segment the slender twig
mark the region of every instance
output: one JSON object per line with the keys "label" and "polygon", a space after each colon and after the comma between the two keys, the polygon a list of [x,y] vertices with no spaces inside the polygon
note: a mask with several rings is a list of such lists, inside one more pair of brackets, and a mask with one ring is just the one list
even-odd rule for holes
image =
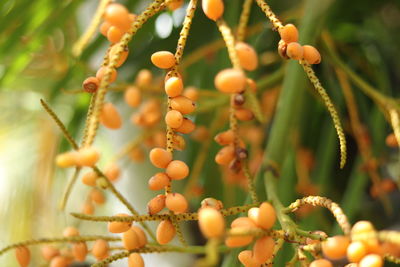
{"label": "slender twig", "polygon": [[250,15],[251,7],[253,0],[245,0],[243,4],[242,9],[241,15],[239,21],[239,23],[236,36],[237,41],[240,42],[244,40],[246,33],[247,26]]}

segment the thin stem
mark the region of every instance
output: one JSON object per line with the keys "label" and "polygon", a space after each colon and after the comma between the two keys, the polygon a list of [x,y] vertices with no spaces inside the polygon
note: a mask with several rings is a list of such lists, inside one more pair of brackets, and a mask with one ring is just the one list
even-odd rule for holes
{"label": "thin stem", "polygon": [[79,176],[79,175],[81,168],[82,167],[76,167],[72,176],[70,179],[64,192],[60,203],[60,209],[63,210],[64,210],[68,201],[69,197],[76,182]]}
{"label": "thin stem", "polygon": [[108,4],[112,2],[112,0],[101,0],[93,17],[88,27],[83,35],[76,42],[73,46],[72,50],[72,54],[76,57],[79,57],[89,42],[90,40],[95,34],[100,23],[105,10]]}
{"label": "thin stem", "polygon": [[94,235],[86,236],[74,236],[70,237],[54,238],[44,238],[28,240],[12,244],[5,247],[0,250],[0,256],[9,250],[19,247],[24,246],[37,245],[51,243],[58,243],[77,242],[94,241],[100,239],[102,239],[108,241],[121,241],[121,238],[109,236]]}
{"label": "thin stem", "polygon": [[268,4],[263,0],[256,0],[256,2],[261,9],[265,14],[272,24],[274,29],[277,30],[278,30],[283,27],[282,23],[277,17]]}
{"label": "thin stem", "polygon": [[246,34],[246,30],[248,22],[250,16],[251,6],[253,2],[253,0],[245,0],[243,4],[242,9],[241,15],[239,21],[239,23],[236,36],[237,41],[240,42],[244,40]]}
{"label": "thin stem", "polygon": [[398,146],[400,147],[400,119],[398,110],[394,109],[390,109],[389,112],[391,125],[394,131],[395,136],[397,141]]}

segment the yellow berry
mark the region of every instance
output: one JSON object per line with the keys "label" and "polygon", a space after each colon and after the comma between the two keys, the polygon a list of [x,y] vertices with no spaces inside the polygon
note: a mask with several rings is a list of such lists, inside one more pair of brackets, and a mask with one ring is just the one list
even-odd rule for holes
{"label": "yellow berry", "polygon": [[184,88],[182,79],[179,77],[171,77],[167,79],[165,83],[165,90],[166,94],[170,97],[176,97],[180,95],[183,91],[183,87]]}
{"label": "yellow berry", "polygon": [[224,218],[220,212],[216,209],[211,207],[204,207],[199,209],[198,216],[199,226],[201,231],[206,238],[216,238],[220,237],[224,234],[225,228],[225,222]]}
{"label": "yellow berry", "polygon": [[329,237],[326,241],[322,242],[322,250],[325,256],[331,259],[339,259],[345,256],[346,256],[347,251],[347,247],[349,246],[350,241],[348,237],[344,236],[336,236],[332,237]]}
{"label": "yellow berry", "polygon": [[329,261],[325,259],[319,259],[315,260],[310,263],[310,267],[333,267],[333,264]]}
{"label": "yellow berry", "polygon": [[350,244],[347,248],[347,257],[350,262],[358,263],[367,253],[368,252],[366,247],[364,243],[360,241],[355,241],[351,243]]}

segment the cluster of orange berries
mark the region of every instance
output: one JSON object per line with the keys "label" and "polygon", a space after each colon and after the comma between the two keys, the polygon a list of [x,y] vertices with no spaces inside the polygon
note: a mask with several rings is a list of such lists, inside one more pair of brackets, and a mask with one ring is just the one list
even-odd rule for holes
{"label": "cluster of orange berries", "polygon": [[312,262],[310,266],[313,267],[332,267],[333,265],[329,260],[339,260],[346,257],[349,263],[347,267],[380,267],[384,265],[383,255],[389,252],[387,247],[376,238],[376,231],[373,225],[368,221],[358,221],[352,228],[350,237],[346,236],[334,236],[321,243],[323,255],[328,259],[319,259]]}
{"label": "cluster of orange berries", "polygon": [[[192,132],[195,128],[195,124],[189,119],[183,116],[192,113],[195,109],[195,105],[192,99],[183,95],[184,85],[180,74],[174,70],[170,70],[165,77],[164,89],[169,99],[169,109],[165,117],[165,121],[167,126],[172,129],[171,134],[168,138],[173,138],[167,142],[172,143],[174,148],[181,150],[183,149],[185,142],[182,136],[177,133],[187,134]],[[173,160],[173,155],[169,148],[156,147],[150,151],[149,156],[151,163],[158,168],[165,169],[165,171],[157,173],[149,179],[149,188],[155,191],[164,189],[170,186],[171,180],[181,180],[185,178],[189,175],[189,168],[182,160]],[[156,214],[166,207],[167,209],[176,214],[182,213],[187,211],[189,206],[185,197],[178,193],[168,192],[165,194],[160,194],[149,201],[147,206],[149,214]],[[151,60],[154,65],[162,69],[172,69],[176,64],[175,56],[171,53],[166,51],[160,51],[155,53],[151,56]],[[171,221],[165,220],[158,225],[157,232],[157,241],[161,244],[169,243],[175,235],[176,231]]]}
{"label": "cluster of orange berries", "polygon": [[[110,3],[107,7],[104,13],[103,17],[105,21],[100,25],[100,33],[106,37],[113,45],[109,50],[108,54],[108,58],[112,58],[117,51],[117,47],[115,44],[119,42],[124,34],[130,29],[132,24],[136,18],[136,14],[130,14],[127,8],[120,4],[116,3]],[[84,90],[89,93],[93,93],[97,91],[102,78],[103,78],[106,70],[105,66],[99,68],[97,72],[95,77],[90,77],[85,80],[82,85]],[[121,66],[126,60],[128,56],[129,52],[128,47],[124,47],[119,59],[115,66],[117,68]],[[115,81],[117,77],[117,71],[114,69],[112,69],[111,76],[109,82],[111,83]]]}
{"label": "cluster of orange berries", "polygon": [[278,30],[281,38],[278,45],[278,51],[281,57],[286,59],[303,60],[309,64],[319,64],[321,61],[321,56],[318,50],[314,47],[310,45],[303,45],[303,46],[298,43],[299,34],[297,29],[295,25],[291,24],[287,24]]}
{"label": "cluster of orange berries", "polygon": [[[275,210],[271,204],[267,202],[263,202],[260,206],[249,209],[248,213],[248,217],[240,217],[234,220],[231,224],[230,235],[226,236],[225,243],[229,248],[246,246],[253,242],[255,238],[250,232],[247,236],[245,233],[257,229],[267,230],[272,228],[276,220],[276,214]],[[221,238],[225,233],[225,223],[223,215],[219,212],[222,207],[222,203],[212,198],[208,198],[202,201],[202,206],[198,212],[198,220],[201,231],[206,238]],[[258,238],[255,242],[252,250],[243,250],[238,256],[239,261],[247,267],[259,266],[264,263],[272,257],[275,245],[275,242],[272,237],[266,235]]]}

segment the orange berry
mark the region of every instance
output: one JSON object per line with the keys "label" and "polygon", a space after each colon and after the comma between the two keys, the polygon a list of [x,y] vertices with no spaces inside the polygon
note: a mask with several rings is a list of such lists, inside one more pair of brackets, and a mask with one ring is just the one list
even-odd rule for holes
{"label": "orange berry", "polygon": [[183,3],[184,5],[184,0],[173,0],[175,1],[171,1],[167,3],[167,6],[169,10],[173,11],[181,7],[182,7]]}
{"label": "orange berry", "polygon": [[253,250],[253,256],[256,261],[262,263],[266,262],[266,261],[272,257],[274,251],[275,243],[275,242],[272,237],[268,236],[266,236],[258,238],[254,245]]}
{"label": "orange berry", "polygon": [[138,238],[139,242],[139,246],[142,247],[146,245],[147,243],[147,239],[146,235],[142,229],[140,227],[133,225],[131,228],[136,234]]}
{"label": "orange berry", "polygon": [[30,251],[27,247],[23,246],[22,246],[15,248],[15,252],[16,258],[18,262],[21,267],[26,267],[29,265],[30,261]]}
{"label": "orange berry", "polygon": [[170,178],[164,173],[156,173],[155,175],[150,178],[148,183],[149,187],[150,190],[154,190],[155,191],[163,189],[170,183]]}
{"label": "orange berry", "polygon": [[112,162],[108,164],[107,164],[104,169],[104,173],[105,175],[109,180],[114,182],[115,181],[119,179],[121,173],[121,169],[120,168],[116,163]]}
{"label": "orange berry", "polygon": [[120,128],[122,124],[122,120],[118,111],[112,103],[108,102],[104,103],[100,116],[100,122],[106,127],[110,129],[116,129]]}
{"label": "orange berry", "polygon": [[98,78],[94,77],[88,77],[88,78],[84,80],[82,86],[85,92],[92,93],[96,92],[100,84],[100,82]]}
{"label": "orange berry", "polygon": [[303,48],[303,59],[309,64],[319,64],[321,61],[321,56],[318,50],[314,47],[310,45],[304,45]]}
{"label": "orange berry", "polygon": [[100,25],[100,32],[103,36],[107,37],[107,33],[109,29],[112,25],[109,22],[105,21]]}
{"label": "orange berry", "polygon": [[108,29],[107,33],[107,37],[108,41],[114,44],[119,42],[124,34],[124,33],[121,29],[116,27],[117,26],[112,26]]}
{"label": "orange berry", "polygon": [[152,54],[151,59],[152,63],[157,67],[163,69],[168,69],[173,67],[176,64],[175,55],[168,51],[160,51]]}
{"label": "orange berry", "polygon": [[182,194],[176,193],[168,193],[166,197],[165,203],[167,208],[175,213],[183,213],[187,211],[188,207],[188,203],[186,199]]}
{"label": "orange berry", "polygon": [[274,208],[271,204],[267,202],[264,202],[260,205],[259,210],[258,217],[256,223],[259,226],[264,229],[270,229],[275,224],[276,218],[276,213]]}
{"label": "orange berry", "polygon": [[70,263],[70,259],[69,261],[66,257],[62,256],[57,256],[53,258],[50,263],[49,267],[67,267]]}
{"label": "orange berry", "polygon": [[135,84],[140,87],[147,87],[151,85],[153,79],[151,71],[150,71],[147,69],[143,69],[139,71],[136,77]]}
{"label": "orange berry", "polygon": [[89,202],[85,202],[82,208],[82,213],[88,215],[92,215],[94,212],[94,208],[93,204]]}
{"label": "orange berry", "polygon": [[235,159],[235,153],[234,146],[229,145],[220,149],[218,153],[216,154],[215,158],[215,162],[220,165],[228,165],[231,161]]}
{"label": "orange berry", "polygon": [[96,164],[100,157],[100,155],[96,148],[90,147],[84,147],[80,149],[79,150],[77,154],[77,164],[80,166],[85,166],[92,167]]}
{"label": "orange berry", "polygon": [[224,4],[222,0],[203,0],[202,3],[202,7],[203,11],[208,18],[215,21],[217,20],[223,15],[224,11]]}
{"label": "orange berry", "polygon": [[358,263],[367,253],[368,252],[366,247],[364,243],[360,241],[355,241],[351,243],[350,244],[347,248],[347,257],[350,262]]}
{"label": "orange berry", "polygon": [[199,94],[198,90],[194,87],[187,87],[183,92],[183,96],[184,96],[188,98],[193,101],[197,101],[199,96]]}
{"label": "orange berry", "polygon": [[138,88],[134,86],[131,86],[127,88],[124,94],[124,99],[127,104],[132,107],[136,107],[140,105],[141,99],[141,92]]}
{"label": "orange berry", "polygon": [[386,145],[389,147],[395,148],[398,147],[398,143],[396,137],[394,133],[392,133],[388,135],[385,140]]}
{"label": "orange berry", "polygon": [[185,115],[186,114],[188,114],[194,111],[195,109],[195,103],[188,98],[184,96],[178,96],[171,99],[171,108],[174,110],[176,110]]}
{"label": "orange berry", "polygon": [[92,171],[85,173],[82,177],[82,183],[89,186],[95,186],[96,184],[96,180],[98,177],[96,172]]}
{"label": "orange berry", "polygon": [[184,88],[182,79],[179,77],[171,77],[167,79],[164,86],[166,94],[170,97],[176,97],[180,95],[183,91],[183,87]]}
{"label": "orange berry", "polygon": [[[129,230],[131,226],[131,222],[114,221],[112,222],[108,222],[107,228],[110,233],[121,233],[125,232]],[[121,214],[116,214],[115,216],[121,217],[125,217],[130,215],[123,213],[119,213]]]}
{"label": "orange berry", "polygon": [[359,267],[382,267],[383,265],[383,260],[381,256],[376,254],[370,254],[362,258],[362,259],[359,263]]}
{"label": "orange berry", "polygon": [[122,29],[122,30],[126,31],[130,29],[131,21],[129,17],[129,12],[126,7],[120,4],[116,3],[112,3],[107,6],[104,15],[105,22],[106,21],[115,26]]}
{"label": "orange berry", "polygon": [[329,237],[326,241],[322,242],[322,250],[325,256],[331,259],[339,259],[345,256],[347,252],[347,248],[350,242],[348,237],[344,236],[339,236]]}
{"label": "orange berry", "polygon": [[[231,247],[238,247],[245,246],[249,244],[254,240],[253,236],[249,235],[245,235],[239,234],[241,235],[231,236],[227,237],[225,241],[226,246]],[[242,233],[248,230],[248,228],[246,227],[235,227],[230,230],[230,232],[232,235]]]}
{"label": "orange berry", "polygon": [[78,243],[74,243],[72,246],[72,255],[74,256],[75,260],[81,262],[85,261],[88,250],[87,246],[85,242],[80,242]]}
{"label": "orange berry", "polygon": [[174,237],[176,233],[176,230],[171,221],[167,220],[164,220],[160,222],[157,228],[156,235],[157,242],[162,245],[165,244],[169,243]]}
{"label": "orange berry", "polygon": [[216,209],[211,207],[204,207],[199,209],[198,216],[199,226],[202,233],[206,238],[216,238],[220,237],[224,234],[225,228],[225,222],[224,218],[220,212]]}
{"label": "orange berry", "polygon": [[352,239],[356,238],[357,235],[372,233],[376,230],[375,229],[372,223],[368,221],[362,220],[363,221],[359,221],[352,226],[351,233]]}
{"label": "orange berry", "polygon": [[296,42],[292,42],[287,45],[286,52],[288,57],[295,60],[299,60],[303,58],[303,48],[300,44]]}
{"label": "orange berry", "polygon": [[256,261],[253,257],[253,252],[250,250],[243,250],[245,251],[241,251],[238,255],[238,258],[241,263],[246,267],[259,267],[261,264]]}
{"label": "orange berry", "polygon": [[66,237],[68,237],[79,236],[79,232],[77,228],[73,227],[69,226],[71,227],[66,227],[63,232],[63,236]]}
{"label": "orange berry", "polygon": [[67,152],[60,154],[57,155],[55,161],[57,166],[63,168],[71,167],[76,165],[77,163],[77,152],[75,151],[70,151],[72,152]]}
{"label": "orange berry", "polygon": [[128,267],[143,267],[145,266],[144,261],[142,257],[139,253],[131,253],[128,258]]}
{"label": "orange berry", "polygon": [[92,191],[90,193],[90,198],[94,203],[99,204],[103,204],[105,202],[105,198],[103,193],[100,191],[96,189],[92,189]]}
{"label": "orange berry", "polygon": [[231,226],[231,228],[241,227],[250,228],[257,228],[257,226],[251,218],[247,217],[239,217],[232,221]]}
{"label": "orange berry", "polygon": [[245,121],[252,120],[254,118],[254,114],[253,113],[250,109],[244,108],[237,108],[239,109],[235,109],[235,116],[238,120]]}
{"label": "orange berry", "polygon": [[58,249],[54,247],[49,245],[44,245],[46,246],[41,247],[41,254],[43,258],[47,261],[49,261],[56,256],[58,256],[60,252],[59,251]]}
{"label": "orange berry", "polygon": [[123,233],[122,239],[123,245],[126,250],[131,250],[139,248],[140,246],[139,238],[137,234],[136,235],[136,231],[130,228],[131,229],[129,229]]}
{"label": "orange berry", "polygon": [[319,259],[315,260],[310,263],[310,267],[333,267],[332,263],[329,261],[325,259]]}
{"label": "orange berry", "polygon": [[108,242],[102,239],[99,239],[95,241],[92,248],[92,252],[93,256],[97,258],[97,259],[101,259],[107,255],[109,250],[109,246]]}
{"label": "orange berry", "polygon": [[222,145],[226,145],[230,144],[234,142],[234,132],[232,130],[229,130],[222,132],[218,134],[214,137],[214,139],[218,144]]}
{"label": "orange berry", "polygon": [[242,92],[245,88],[246,82],[246,78],[243,72],[239,70],[235,69],[225,69],[221,71],[215,76],[214,83],[216,88],[222,92],[227,93],[238,93]]}
{"label": "orange berry", "polygon": [[298,40],[299,34],[297,29],[295,25],[291,24],[286,24],[283,28],[279,29],[279,33],[281,37],[282,40],[287,44],[289,44],[293,42],[297,42]]}
{"label": "orange berry", "polygon": [[194,123],[189,119],[184,117],[183,120],[182,125],[174,130],[178,132],[180,133],[187,134],[188,134],[194,131],[196,127]]}
{"label": "orange berry", "polygon": [[207,207],[211,207],[215,209],[220,210],[223,208],[223,203],[221,201],[214,198],[208,197],[210,198],[206,198],[201,201],[201,206],[202,208]]}
{"label": "orange berry", "polygon": [[179,111],[175,110],[172,110],[168,111],[165,117],[165,121],[168,126],[172,128],[178,128],[182,125],[183,121],[183,116]]}
{"label": "orange berry", "polygon": [[167,168],[168,164],[172,161],[172,153],[162,148],[153,148],[150,152],[149,157],[151,162],[155,167],[160,168]]}
{"label": "orange berry", "polygon": [[252,71],[256,69],[258,65],[258,57],[256,52],[253,47],[246,43],[242,42],[238,42],[235,46],[236,51],[241,65],[243,69],[250,71]]}
{"label": "orange berry", "polygon": [[[108,67],[102,66],[104,67],[100,67],[96,73],[96,77],[100,82],[102,79],[105,75],[107,68]],[[108,81],[111,83],[115,81],[117,77],[117,71],[114,69],[112,69],[111,72],[111,74]]]}
{"label": "orange berry", "polygon": [[147,205],[147,210],[150,215],[152,215],[156,214],[162,210],[165,206],[166,202],[166,196],[161,194],[158,195],[150,200]]}
{"label": "orange berry", "polygon": [[177,160],[172,160],[168,165],[166,169],[166,174],[173,180],[179,180],[183,179],[187,177],[189,173],[189,169],[187,165],[183,161]]}

